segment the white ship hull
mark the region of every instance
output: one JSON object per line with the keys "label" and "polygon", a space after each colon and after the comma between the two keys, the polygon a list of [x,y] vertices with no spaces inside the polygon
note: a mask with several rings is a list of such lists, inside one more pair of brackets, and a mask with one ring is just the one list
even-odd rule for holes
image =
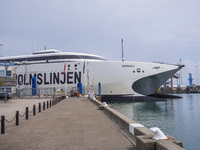
{"label": "white ship hull", "polygon": [[[50,88],[63,89],[69,95],[70,91],[76,87],[78,82],[82,83],[83,90],[83,94],[87,95],[89,92],[94,91],[98,96],[99,92],[99,81],[101,84],[101,94],[103,97],[108,96],[130,96],[130,95],[135,97],[148,95],[152,94],[168,79],[181,68],[175,65],[170,65],[155,63],[131,62],[122,62],[100,61],[86,61],[81,61],[64,62],[54,63],[28,64],[18,65],[16,72],[17,78],[17,88],[21,89],[24,88],[31,88],[32,86],[31,80],[33,76],[37,76],[36,77],[37,88]],[[66,69],[64,69],[66,65]]]}
{"label": "white ship hull", "polygon": [[[182,66],[164,64],[158,63],[133,62],[115,61],[106,61],[106,59],[100,56],[88,54],[80,53],[62,52],[57,50],[49,49],[51,50],[46,50],[35,52],[31,55],[3,57],[0,58],[0,62],[14,62],[17,68],[16,69],[17,89],[32,89],[32,79],[35,75],[36,89],[47,88],[51,88],[55,91],[59,89],[69,96],[71,90],[75,90],[77,86],[77,83],[82,83],[82,94],[87,95],[93,92],[97,95],[101,95],[103,97],[123,97],[127,96],[132,98],[144,96],[153,94],[160,86],[182,67]],[[101,86],[101,92],[99,92],[99,83]]]}

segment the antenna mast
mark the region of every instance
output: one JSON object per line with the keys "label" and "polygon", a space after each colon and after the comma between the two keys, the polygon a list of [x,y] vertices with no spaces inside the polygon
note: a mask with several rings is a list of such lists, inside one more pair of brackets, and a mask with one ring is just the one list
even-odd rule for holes
{"label": "antenna mast", "polygon": [[0,44],[0,53],[1,51],[0,57],[2,57],[2,51],[4,44]]}
{"label": "antenna mast", "polygon": [[[180,69],[179,74],[180,74],[179,85],[180,86],[182,86],[183,85],[182,80],[182,69]],[[182,65],[182,59],[180,57],[179,64]]]}
{"label": "antenna mast", "polygon": [[121,40],[122,53],[122,61],[124,61],[124,57],[123,46],[123,37]]}

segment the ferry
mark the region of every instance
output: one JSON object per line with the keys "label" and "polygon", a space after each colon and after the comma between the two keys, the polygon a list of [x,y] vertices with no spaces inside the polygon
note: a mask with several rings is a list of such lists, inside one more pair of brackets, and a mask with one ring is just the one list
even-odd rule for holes
{"label": "ferry", "polygon": [[101,56],[83,53],[67,52],[62,52],[58,50],[52,49],[35,51],[32,55],[25,55],[17,56],[1,57],[0,62],[13,62],[16,67],[16,73],[17,89],[32,88],[34,83],[33,76],[35,79],[35,88],[52,88],[64,91],[66,95],[70,95],[70,92],[76,89],[78,83],[81,84],[81,91],[82,95],[88,95],[92,92],[96,95],[100,95],[103,99],[118,100],[124,99],[133,100],[140,99],[148,96],[152,94],[163,84],[172,76],[179,70],[184,66],[178,65],[173,65],[161,63],[136,62],[132,61],[109,61],[102,57]]}

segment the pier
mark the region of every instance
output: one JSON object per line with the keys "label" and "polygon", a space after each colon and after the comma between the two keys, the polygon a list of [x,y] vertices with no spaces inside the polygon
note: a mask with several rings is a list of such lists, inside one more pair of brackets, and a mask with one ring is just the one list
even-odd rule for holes
{"label": "pier", "polygon": [[[19,126],[15,126],[15,124],[6,124],[6,131],[4,135],[0,134],[0,150],[15,149],[56,149],[79,150],[100,149],[111,150],[116,149],[120,150],[124,149],[134,149],[135,146],[116,128],[104,114],[104,113],[95,106],[91,101],[86,98],[69,98],[62,101],[50,109],[41,112],[36,114],[36,116],[30,116],[28,120],[22,119]],[[9,113],[9,118],[12,118],[11,113]],[[10,100],[8,103],[12,103]],[[14,99],[11,101],[15,101]],[[15,110],[12,111],[15,112]]]}
{"label": "pier", "polygon": [[[112,149],[121,150],[144,150],[151,149],[182,150],[182,143],[172,138],[167,140],[153,140],[154,133],[145,127],[140,127],[134,126],[138,123],[123,115],[108,106],[105,106],[100,102],[96,100],[90,100],[87,98],[80,97],[80,98],[75,97],[69,98],[63,100],[51,108],[44,110],[40,113],[36,113],[36,116],[30,115],[29,120],[23,119],[20,120],[20,125],[16,127],[14,123],[10,124],[6,123],[6,130],[5,134],[0,134],[0,150],[15,149],[56,149],[81,150],[85,149],[90,150],[99,149],[114,150]],[[15,105],[16,101],[20,104],[20,100],[13,99],[5,103],[1,102],[0,109],[0,115],[2,114],[1,110],[4,110],[4,115],[12,118],[12,112],[16,111],[21,104]],[[7,108],[9,111],[2,109],[4,106],[8,106]],[[29,99],[25,101],[30,105]],[[130,130],[134,131],[134,136],[130,131]],[[8,109],[12,107],[12,111]],[[18,106],[14,107],[14,105]]]}

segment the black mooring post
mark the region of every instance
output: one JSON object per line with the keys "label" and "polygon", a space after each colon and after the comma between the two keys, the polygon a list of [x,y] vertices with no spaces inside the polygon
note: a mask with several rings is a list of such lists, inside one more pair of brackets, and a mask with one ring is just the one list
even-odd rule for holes
{"label": "black mooring post", "polygon": [[16,126],[19,126],[19,111],[16,111]]}
{"label": "black mooring post", "polygon": [[52,104],[51,100],[50,99],[50,108]]}
{"label": "black mooring post", "polygon": [[49,107],[49,102],[47,100],[47,110]]}
{"label": "black mooring post", "polygon": [[4,134],[5,132],[5,116],[1,116],[1,134]]}
{"label": "black mooring post", "polygon": [[26,120],[28,120],[28,117],[29,111],[28,107],[26,107]]}
{"label": "black mooring post", "polygon": [[37,115],[36,114],[35,112],[37,111],[35,111],[36,109],[35,105],[33,105],[33,106],[33,116]]}
{"label": "black mooring post", "polygon": [[41,103],[39,103],[39,112],[41,112]]}
{"label": "black mooring post", "polygon": [[45,102],[43,102],[43,110],[45,110]]}

